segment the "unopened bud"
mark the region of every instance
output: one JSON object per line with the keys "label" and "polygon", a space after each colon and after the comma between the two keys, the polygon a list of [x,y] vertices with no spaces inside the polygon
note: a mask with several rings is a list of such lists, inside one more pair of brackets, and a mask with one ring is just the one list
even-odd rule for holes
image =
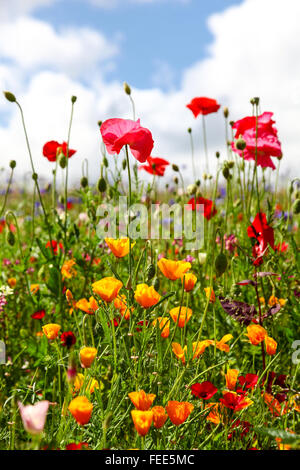
{"label": "unopened bud", "polygon": [[102,176],[98,181],[97,186],[98,191],[101,192],[101,193],[106,191],[107,185],[105,180]]}
{"label": "unopened bud", "polygon": [[107,169],[109,165],[109,164],[107,159],[105,155],[103,158],[103,164]]}
{"label": "unopened bud", "polygon": [[10,102],[16,102],[16,98],[14,94],[8,91],[5,91],[3,92],[6,99]]}
{"label": "unopened bud", "polygon": [[218,151],[217,150],[216,154],[215,154],[217,159],[219,159],[220,155],[220,152]]}
{"label": "unopened bud", "polygon": [[9,165],[11,169],[14,169],[16,166],[16,161],[15,160],[11,160]]}
{"label": "unopened bud", "polygon": [[215,262],[215,267],[218,278],[219,277],[226,271],[227,265],[227,258],[225,254],[223,253],[221,253],[216,257]]}
{"label": "unopened bud", "polygon": [[174,183],[177,185],[179,181],[177,177],[175,176],[173,179]]}
{"label": "unopened bud", "polygon": [[74,104],[77,100],[77,97],[73,95],[71,98],[71,102]]}
{"label": "unopened bud", "polygon": [[155,275],[155,268],[153,264],[151,264],[153,263],[149,264],[146,270],[146,277],[148,283]]}
{"label": "unopened bud", "polygon": [[228,118],[229,114],[229,110],[228,107],[224,107],[223,112],[225,118]]}
{"label": "unopened bud", "polygon": [[33,173],[32,175],[32,179],[35,181],[39,180],[38,179],[38,174],[37,173]]}
{"label": "unopened bud", "polygon": [[299,214],[300,212],[300,199],[296,199],[293,204],[292,209],[292,210],[294,214]]}
{"label": "unopened bud", "polygon": [[59,157],[58,162],[59,160],[59,164],[62,169],[66,168],[67,164],[67,159],[65,155],[63,154],[62,153]]}
{"label": "unopened bud", "polygon": [[153,282],[153,286],[156,291],[158,291],[160,286],[160,282],[158,277],[156,277]]}
{"label": "unopened bud", "polygon": [[175,164],[173,164],[172,167],[173,171],[178,172],[179,172],[179,167]]}
{"label": "unopened bud", "polygon": [[241,137],[236,141],[235,145],[238,150],[243,151],[246,147],[246,141]]}
{"label": "unopened bud", "polygon": [[104,419],[102,425],[104,431],[105,429],[105,431],[109,428],[112,418],[113,415],[112,412],[108,412]]}
{"label": "unopened bud", "polygon": [[124,82],[123,86],[124,90],[127,95],[131,95],[131,89],[129,85],[125,82]]}
{"label": "unopened bud", "polygon": [[99,120],[97,124],[98,124],[98,125],[100,128],[103,122],[102,120]]}
{"label": "unopened bud", "polygon": [[13,233],[14,232],[9,231],[7,235],[7,241],[10,246],[14,246],[15,242],[15,237]]}
{"label": "unopened bud", "polygon": [[190,195],[192,195],[196,193],[197,189],[197,188],[196,184],[190,184],[192,185],[188,185],[187,188],[187,193]]}
{"label": "unopened bud", "polygon": [[84,177],[81,178],[80,183],[83,188],[86,188],[88,185],[88,178],[84,176]]}
{"label": "unopened bud", "polygon": [[191,134],[192,132],[192,128],[188,128],[187,131],[187,132]]}
{"label": "unopened bud", "polygon": [[234,167],[234,161],[230,160],[228,163],[228,166],[230,169]]}
{"label": "unopened bud", "polygon": [[122,165],[123,170],[125,170],[127,166],[127,162],[125,158],[124,160],[123,158]]}
{"label": "unopened bud", "polygon": [[230,175],[230,172],[228,166],[226,166],[224,167],[222,172],[225,179],[229,179]]}

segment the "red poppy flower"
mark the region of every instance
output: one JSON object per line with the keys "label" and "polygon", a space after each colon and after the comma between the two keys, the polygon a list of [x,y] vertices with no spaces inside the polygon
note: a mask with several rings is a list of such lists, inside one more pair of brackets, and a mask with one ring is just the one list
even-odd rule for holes
{"label": "red poppy flower", "polygon": [[31,315],[31,318],[35,319],[39,319],[39,320],[43,318],[44,318],[45,314],[45,310],[42,309],[42,310],[37,311]]}
{"label": "red poppy flower", "polygon": [[185,106],[190,109],[193,113],[195,118],[200,114],[205,115],[216,112],[219,110],[220,106],[215,99],[213,99],[205,97],[196,97],[192,99],[190,103]]}
{"label": "red poppy flower", "polygon": [[66,450],[82,450],[84,448],[88,448],[88,443],[84,442],[79,442],[78,444],[74,443],[71,443],[66,446]]}
{"label": "red poppy flower", "polygon": [[[52,240],[52,243],[53,253],[56,255],[58,251],[58,249],[59,247],[61,251],[63,248],[62,244],[57,242],[56,240]],[[46,248],[47,248],[51,249],[51,245],[49,240],[46,244]],[[52,253],[52,250],[51,251]]]}
{"label": "red poppy flower", "polygon": [[114,119],[109,119],[103,122],[100,128],[101,135],[107,151],[110,154],[119,154],[124,145],[128,145],[130,148],[133,155],[139,162],[144,163],[151,154],[154,142],[150,131],[140,125],[140,120],[135,121],[123,119],[113,118]]}
{"label": "red poppy flower", "polygon": [[69,349],[73,345],[76,343],[76,338],[73,332],[72,331],[62,332],[60,339],[61,339],[61,344]]}
{"label": "red poppy flower", "polygon": [[[137,332],[141,332],[143,329],[144,321],[142,320],[138,322],[137,321],[137,325],[140,325],[141,327],[140,329],[139,327],[137,328],[136,329]],[[144,326],[148,327],[149,323],[147,319]]]}
{"label": "red poppy flower", "polygon": [[269,167],[275,170],[275,166],[271,158],[272,157],[281,158],[282,154],[281,148],[281,144],[277,136],[277,129],[273,127],[274,122],[272,119],[273,113],[269,112],[266,112],[257,117],[257,137],[256,134],[256,117],[254,116],[244,118],[234,123],[233,127],[236,131],[235,135],[235,139],[237,139],[241,136],[246,142],[246,148],[242,151],[237,149],[234,142],[232,142],[232,149],[246,160],[256,160],[256,143],[257,145],[257,165],[264,168]]}
{"label": "red poppy flower", "polygon": [[223,398],[220,398],[220,402],[227,408],[231,409],[235,412],[243,409],[247,407],[253,403],[253,402],[242,394],[238,394],[234,392],[226,392],[223,394]]}
{"label": "red poppy flower", "polygon": [[205,400],[209,399],[219,390],[209,381],[205,381],[201,383],[196,383],[191,386],[191,391],[192,395]]}
{"label": "red poppy flower", "polygon": [[273,228],[268,225],[265,213],[258,213],[255,218],[252,224],[248,227],[247,231],[248,237],[254,240],[252,252],[254,259],[253,264],[257,265],[261,264],[263,255],[265,254],[267,250],[269,244],[275,251],[274,240],[274,232]]}
{"label": "red poppy flower", "polygon": [[230,440],[235,436],[237,432],[238,432],[241,438],[242,438],[248,434],[252,426],[252,424],[246,421],[241,421],[238,419],[232,424],[231,428],[234,429],[230,434],[229,432],[227,439]]}
{"label": "red poppy flower", "polygon": [[161,158],[157,157],[151,157],[151,156],[147,158],[147,165],[143,165],[139,167],[139,170],[143,169],[144,170],[153,175],[161,176],[165,176],[164,175],[166,168],[169,164],[169,162]]}
{"label": "red poppy flower", "polygon": [[245,388],[249,389],[254,389],[257,383],[258,379],[258,375],[250,373],[249,373],[244,376],[239,376],[238,379],[239,382],[242,387],[245,386]]}
{"label": "red poppy flower", "polygon": [[68,152],[68,146],[66,142],[64,142],[61,144],[56,141],[48,141],[43,147],[43,155],[51,162],[55,162],[57,158],[57,156],[61,153],[65,155],[66,157],[68,153],[68,158],[72,157],[76,152],[76,150],[71,149],[70,148]]}
{"label": "red poppy flower", "polygon": [[203,205],[204,207],[203,214],[206,219],[209,220],[214,216],[216,215],[217,211],[214,204],[213,205],[213,201],[206,199],[202,197],[198,197],[196,198],[194,197],[189,200],[187,204],[189,205],[191,210],[196,210],[198,204],[199,205]]}

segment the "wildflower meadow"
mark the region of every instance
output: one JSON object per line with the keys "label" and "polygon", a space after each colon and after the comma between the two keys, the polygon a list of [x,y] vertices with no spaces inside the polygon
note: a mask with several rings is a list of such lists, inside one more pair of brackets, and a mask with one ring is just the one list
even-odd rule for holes
{"label": "wildflower meadow", "polygon": [[[131,87],[124,83],[124,93],[128,100],[128,119],[114,117],[94,124],[99,140],[99,166],[91,168],[87,157],[79,185],[70,182],[69,168],[76,165],[76,150],[72,144],[72,123],[78,97],[71,96],[69,131],[62,143],[51,134],[38,155],[31,152],[30,136],[34,131],[26,121],[26,106],[22,107],[22,98],[7,90],[2,97],[18,108],[21,129],[24,135],[24,153],[31,163],[31,183],[25,187],[16,186],[14,174],[20,162],[11,161],[7,183],[2,180],[0,234],[1,241],[0,338],[0,450],[154,450],[219,450],[275,451],[300,449],[299,415],[300,407],[299,374],[300,351],[299,310],[299,241],[300,187],[298,178],[282,181],[279,164],[284,155],[275,116],[257,96],[244,103],[245,113],[233,122],[227,105],[209,97],[195,96],[181,107],[190,111],[191,122],[201,134],[201,149],[193,144],[194,127],[186,129],[190,150],[185,157],[190,179],[184,178],[181,166],[152,152],[155,137],[139,118]],[[223,113],[226,153],[210,153],[205,120],[214,119],[215,113]],[[49,168],[48,184],[44,184],[36,170],[37,159],[48,159]]]}

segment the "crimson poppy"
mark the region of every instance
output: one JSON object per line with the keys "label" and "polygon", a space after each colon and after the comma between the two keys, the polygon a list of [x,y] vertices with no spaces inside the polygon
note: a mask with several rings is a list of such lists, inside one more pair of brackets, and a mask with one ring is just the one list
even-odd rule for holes
{"label": "crimson poppy", "polygon": [[241,387],[245,386],[245,388],[249,389],[254,389],[257,383],[258,379],[258,375],[250,373],[249,373],[244,376],[239,376],[238,378],[239,384],[240,382]]}
{"label": "crimson poppy", "polygon": [[219,390],[209,381],[205,381],[201,383],[196,383],[191,386],[191,391],[192,395],[205,400],[209,399]]}
{"label": "crimson poppy", "polygon": [[72,331],[68,331],[62,333],[60,338],[61,340],[62,345],[70,349],[72,345],[74,345],[76,342],[76,338],[73,332]]}
{"label": "crimson poppy", "polygon": [[273,113],[269,112],[265,112],[256,118],[256,116],[249,116],[235,122],[232,127],[236,132],[234,137],[237,139],[241,137],[245,140],[246,146],[244,150],[237,149],[235,142],[232,142],[232,149],[241,156],[245,160],[257,160],[257,165],[264,168],[269,167],[275,170],[275,166],[271,158],[272,157],[281,158],[282,155],[281,144],[277,136],[277,129],[273,127],[274,122],[272,119]]}
{"label": "crimson poppy", "polygon": [[253,264],[257,265],[261,264],[263,255],[265,254],[267,250],[269,244],[275,251],[274,240],[274,231],[272,227],[268,225],[265,213],[257,213],[254,220],[247,230],[248,237],[253,239],[254,243],[253,247],[252,252],[254,258],[254,262]]}
{"label": "crimson poppy", "polygon": [[239,394],[235,392],[227,392],[223,393],[223,398],[220,398],[220,402],[227,408],[231,409],[235,412],[243,409],[249,406],[253,403],[250,399],[244,396],[244,394]]}
{"label": "crimson poppy", "polygon": [[55,162],[57,158],[57,156],[61,153],[67,157],[68,154],[68,158],[72,157],[76,152],[76,150],[70,149],[68,151],[68,146],[66,142],[64,142],[61,144],[56,141],[48,141],[43,147],[43,155],[51,162]]}
{"label": "crimson poppy", "polygon": [[63,247],[62,243],[58,243],[56,240],[52,240],[52,242],[50,245],[50,241],[49,240],[46,244],[46,248],[47,248],[51,249],[51,245],[52,243],[52,248],[51,252],[53,249],[53,253],[56,255],[58,251],[58,249],[59,247],[61,251],[63,248]]}
{"label": "crimson poppy", "polygon": [[150,131],[140,125],[140,120],[135,121],[123,119],[113,118],[114,119],[109,119],[103,122],[100,128],[101,135],[107,151],[110,154],[119,154],[124,145],[128,145],[130,148],[133,155],[139,162],[144,163],[151,154],[154,142]]}
{"label": "crimson poppy", "polygon": [[213,99],[205,97],[196,97],[192,99],[190,103],[185,106],[190,109],[193,113],[195,118],[200,114],[205,115],[216,112],[219,110],[220,106],[215,99]]}
{"label": "crimson poppy", "polygon": [[204,206],[203,210],[203,214],[206,219],[209,220],[214,216],[216,215],[217,211],[213,202],[212,200],[206,199],[202,197],[194,197],[189,200],[187,204],[189,205],[191,210],[198,210],[198,205],[202,205]]}
{"label": "crimson poppy", "polygon": [[43,318],[44,318],[45,314],[45,310],[43,309],[38,311],[37,311],[32,314],[31,317],[31,318],[35,319],[39,319],[39,320]]}
{"label": "crimson poppy", "polygon": [[142,169],[153,175],[161,176],[165,176],[164,175],[166,168],[169,164],[170,163],[166,160],[158,157],[153,157],[149,156],[147,159],[147,164],[139,167],[140,171]]}

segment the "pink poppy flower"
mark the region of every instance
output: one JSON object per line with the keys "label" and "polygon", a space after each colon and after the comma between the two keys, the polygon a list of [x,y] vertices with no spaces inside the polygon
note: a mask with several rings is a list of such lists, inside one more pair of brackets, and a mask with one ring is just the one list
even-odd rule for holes
{"label": "pink poppy flower", "polygon": [[139,118],[137,121],[115,118],[109,119],[103,122],[100,128],[101,135],[107,151],[110,154],[119,154],[124,145],[128,145],[130,148],[133,155],[139,162],[144,163],[151,154],[154,142],[151,133],[148,129],[141,127]]}
{"label": "pink poppy flower", "polygon": [[39,402],[34,405],[28,405],[24,406],[19,400],[18,405],[20,413],[25,430],[31,434],[38,434],[42,432],[44,428],[47,414],[50,402],[46,400]]}
{"label": "pink poppy flower", "polygon": [[[271,158],[272,157],[281,158],[282,154],[281,148],[281,144],[277,136],[277,129],[272,125],[276,122],[272,120],[273,113],[269,112],[265,112],[258,117],[257,126],[257,165],[263,168],[268,167],[275,169],[275,166]],[[236,131],[235,136],[235,140],[242,136],[246,143],[246,148],[242,151],[237,149],[233,141],[231,145],[233,150],[246,160],[256,160],[256,119],[255,115],[250,117],[246,117],[234,123],[233,128]]]}

